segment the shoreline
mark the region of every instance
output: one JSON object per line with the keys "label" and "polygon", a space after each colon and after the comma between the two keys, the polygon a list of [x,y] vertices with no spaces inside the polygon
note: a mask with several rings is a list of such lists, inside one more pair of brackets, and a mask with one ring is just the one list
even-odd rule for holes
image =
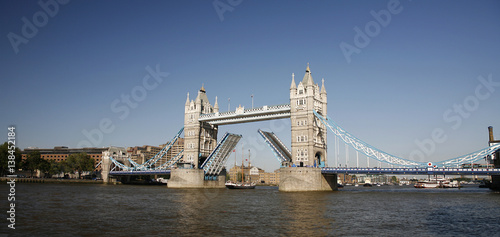
{"label": "shoreline", "polygon": [[[103,184],[105,183],[101,180],[94,180],[74,179],[61,179],[41,178],[21,178],[15,177],[17,178],[14,178],[16,183],[69,183],[90,184]],[[5,177],[0,177],[0,182],[3,183],[9,182],[8,181],[13,178]]]}

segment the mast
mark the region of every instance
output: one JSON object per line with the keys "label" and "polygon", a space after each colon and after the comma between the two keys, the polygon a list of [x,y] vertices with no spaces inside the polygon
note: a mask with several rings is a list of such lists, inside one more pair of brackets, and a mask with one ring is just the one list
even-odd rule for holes
{"label": "mast", "polygon": [[244,148],[242,145],[242,164],[241,168],[242,166],[241,170],[242,176],[242,181],[240,182],[244,183]]}
{"label": "mast", "polygon": [[[251,178],[250,173],[251,168],[250,155],[250,149],[248,149],[248,153],[249,151],[248,155],[249,159],[248,157],[248,163],[249,165],[248,164],[249,172],[249,179]],[[249,181],[251,180],[247,180]]]}

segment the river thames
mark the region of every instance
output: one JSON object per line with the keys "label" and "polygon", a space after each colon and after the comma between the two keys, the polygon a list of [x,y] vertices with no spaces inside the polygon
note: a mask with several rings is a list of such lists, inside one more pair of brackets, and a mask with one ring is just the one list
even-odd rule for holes
{"label": "river thames", "polygon": [[[348,186],[336,192],[317,192],[289,193],[279,192],[277,187],[258,187],[253,190],[204,189],[168,189],[164,186],[119,185],[65,184],[47,184],[19,183],[16,187],[16,230],[8,230],[5,218],[1,233],[10,236],[211,236],[407,236],[497,236],[500,231],[500,193],[472,186],[467,186],[461,189],[432,189],[428,190],[416,189],[411,186],[356,187]],[[8,194],[7,185],[0,185],[1,194]],[[1,203],[5,214],[8,208],[6,197]]]}

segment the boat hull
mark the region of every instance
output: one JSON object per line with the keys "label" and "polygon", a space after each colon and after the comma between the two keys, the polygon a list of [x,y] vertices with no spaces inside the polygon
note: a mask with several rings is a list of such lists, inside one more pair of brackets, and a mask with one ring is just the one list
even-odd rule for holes
{"label": "boat hull", "polygon": [[225,186],[229,189],[255,189],[256,185],[252,183],[253,184],[246,184],[248,183],[243,184],[239,183],[226,183]]}

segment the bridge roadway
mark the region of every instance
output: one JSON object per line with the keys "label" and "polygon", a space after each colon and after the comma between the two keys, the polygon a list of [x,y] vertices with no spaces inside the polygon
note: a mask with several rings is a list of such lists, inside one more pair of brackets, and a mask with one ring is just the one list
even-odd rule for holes
{"label": "bridge roadway", "polygon": [[328,173],[337,174],[341,173],[348,174],[384,174],[407,175],[500,175],[500,169],[474,168],[475,169],[459,168],[332,168],[328,167],[326,168],[322,168],[322,173]]}
{"label": "bridge roadway", "polygon": [[[341,173],[348,174],[383,174],[406,175],[500,175],[500,169],[495,169],[477,168],[473,169],[461,168],[337,168],[327,167],[322,169],[322,173],[327,174],[337,174]],[[170,169],[166,170],[155,170],[133,171],[111,171],[109,175],[165,175],[170,174]]]}
{"label": "bridge roadway", "polygon": [[139,170],[121,171],[110,171],[109,174],[112,175],[118,176],[123,175],[167,175],[171,173],[171,170],[169,169],[165,169],[167,170]]}

